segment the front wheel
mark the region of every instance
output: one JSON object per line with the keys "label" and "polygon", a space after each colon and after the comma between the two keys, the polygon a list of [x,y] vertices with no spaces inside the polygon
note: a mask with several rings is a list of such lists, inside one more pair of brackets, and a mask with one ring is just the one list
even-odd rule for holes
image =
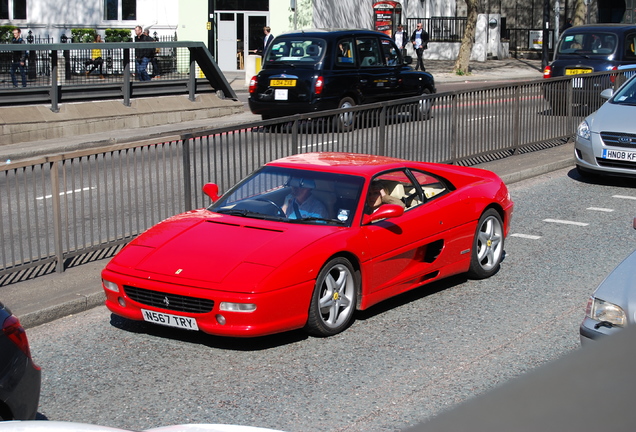
{"label": "front wheel", "polygon": [[323,267],[317,279],[309,310],[307,329],[309,333],[319,336],[331,336],[343,331],[350,323],[356,308],[357,292],[359,284],[359,279],[350,262],[346,258],[339,257],[331,260]]}
{"label": "front wheel", "polygon": [[488,209],[482,215],[479,220],[473,243],[469,273],[469,276],[476,279],[482,279],[490,277],[498,271],[503,258],[504,248],[504,231],[501,217],[497,211],[493,209]]}

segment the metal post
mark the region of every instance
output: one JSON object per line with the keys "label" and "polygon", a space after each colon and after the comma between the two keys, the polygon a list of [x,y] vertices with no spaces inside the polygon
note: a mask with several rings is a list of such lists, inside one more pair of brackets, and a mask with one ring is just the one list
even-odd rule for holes
{"label": "metal post", "polygon": [[183,138],[182,145],[182,160],[183,164],[184,186],[184,212],[193,209],[192,202],[192,184],[190,174],[191,170],[190,147],[190,138]]}
{"label": "metal post", "polygon": [[190,52],[190,69],[188,87],[189,101],[195,101],[196,97],[196,63],[194,54],[192,49]]}
{"label": "metal post", "polygon": [[386,136],[387,132],[386,125],[386,121],[387,109],[386,104],[383,104],[381,109],[380,116],[380,121],[378,133],[379,133],[378,154],[382,156],[386,155]]}
{"label": "metal post", "polygon": [[521,85],[515,85],[514,105],[513,134],[514,139],[513,144],[514,146],[513,155],[517,155],[519,151],[521,136],[520,126],[521,124],[521,93]]}
{"label": "metal post", "polygon": [[58,79],[58,51],[51,51],[51,85],[50,92],[49,96],[51,101],[51,112],[59,112],[59,105],[58,107],[59,99],[59,95],[60,91]]}
{"label": "metal post", "polygon": [[130,65],[130,49],[124,49],[123,56],[123,63],[124,65],[122,89],[123,98],[123,102],[125,106],[131,106],[131,99],[132,87]]}
{"label": "metal post", "polygon": [[56,259],[56,272],[60,273],[64,272],[64,252],[62,239],[63,237],[62,228],[61,205],[61,201],[59,181],[59,168],[61,167],[62,161],[50,162],[51,187],[52,203],[52,211],[54,235],[54,247]]}

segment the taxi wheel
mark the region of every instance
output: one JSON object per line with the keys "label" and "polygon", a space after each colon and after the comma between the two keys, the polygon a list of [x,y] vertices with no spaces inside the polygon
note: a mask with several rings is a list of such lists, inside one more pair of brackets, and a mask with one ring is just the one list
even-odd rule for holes
{"label": "taxi wheel", "polygon": [[473,247],[471,253],[471,260],[469,272],[469,276],[475,279],[482,279],[490,277],[498,271],[504,255],[504,231],[501,217],[497,211],[493,209],[488,209],[482,215],[479,220],[473,243]]}
{"label": "taxi wheel", "polygon": [[[336,122],[337,130],[343,132],[348,132],[353,130],[355,125],[355,113],[349,112],[344,112],[336,116]],[[338,104],[338,108],[350,108],[356,106],[355,100],[350,97],[343,97]]]}
{"label": "taxi wheel", "polygon": [[329,261],[322,269],[317,278],[309,310],[309,314],[306,328],[309,333],[318,336],[327,336],[334,335],[344,330],[351,322],[356,308],[357,296],[359,285],[359,275],[348,260],[340,256]]}
{"label": "taxi wheel", "polygon": [[[417,111],[418,119],[423,120],[429,120],[431,117],[431,111],[433,102],[432,99],[419,99],[417,107]],[[425,88],[421,91],[420,96],[430,95],[431,91],[427,88]]]}

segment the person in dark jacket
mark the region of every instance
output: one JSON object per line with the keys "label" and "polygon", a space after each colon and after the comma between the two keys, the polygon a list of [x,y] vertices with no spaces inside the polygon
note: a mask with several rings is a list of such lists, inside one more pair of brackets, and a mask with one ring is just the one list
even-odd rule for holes
{"label": "person in dark jacket", "polygon": [[[148,64],[154,55],[154,48],[136,48],[135,52],[137,75],[139,81],[150,81],[151,79],[147,71]],[[135,42],[151,42],[155,41],[151,37],[144,34],[141,26],[135,26]]]}
{"label": "person in dark jacket", "polygon": [[[10,69],[10,73],[12,80],[14,88],[18,88],[18,83],[16,75],[16,71],[20,68],[20,72],[22,81],[22,87],[27,87],[26,66],[27,51],[12,51],[12,61]],[[12,44],[23,44],[24,42],[21,36],[21,29],[16,27],[13,31],[13,35]]]}
{"label": "person in dark jacket", "polygon": [[425,71],[423,60],[423,51],[428,48],[429,35],[423,28],[421,23],[417,23],[417,28],[413,33],[410,40],[412,43],[417,55],[417,64],[415,70],[422,69],[420,70]]}

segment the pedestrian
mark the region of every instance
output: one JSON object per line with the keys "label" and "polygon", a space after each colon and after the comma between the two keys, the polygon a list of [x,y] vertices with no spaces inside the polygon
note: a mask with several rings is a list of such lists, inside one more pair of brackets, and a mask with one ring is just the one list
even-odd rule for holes
{"label": "pedestrian", "polygon": [[[147,66],[154,54],[154,48],[136,48],[135,53],[137,76],[139,81],[150,81],[151,79],[147,71]],[[141,26],[135,26],[135,33],[136,35],[134,41],[137,42],[153,42],[153,39],[150,37],[145,35]]]}
{"label": "pedestrian", "polygon": [[398,25],[397,29],[393,36],[393,39],[400,50],[400,51],[404,57],[405,54],[405,47],[407,42],[408,42],[406,33],[404,30],[402,24]]}
{"label": "pedestrian", "polygon": [[417,23],[417,28],[413,33],[411,37],[410,42],[412,43],[417,55],[417,62],[415,70],[422,69],[420,70],[425,71],[423,60],[423,51],[428,48],[429,35],[423,28],[421,23]]}
{"label": "pedestrian", "polygon": [[[99,68],[99,74],[101,79],[104,79],[103,70],[103,63],[102,52],[100,48],[95,48],[91,50],[91,59],[87,60],[85,64],[87,68],[86,75],[87,76],[92,72],[98,68]],[[101,35],[97,34],[94,39],[94,43],[102,43]],[[92,66],[92,68],[88,69],[89,66]]]}
{"label": "pedestrian", "polygon": [[[158,78],[161,76],[161,72],[156,54],[160,53],[158,48],[153,51],[151,59],[152,71],[151,79]],[[154,41],[158,41],[158,39],[154,38],[149,35],[149,29],[144,30],[144,35],[150,38]]]}
{"label": "pedestrian", "polygon": [[[14,88],[18,88],[18,83],[16,75],[16,72],[19,68],[21,76],[22,87],[27,87],[26,66],[27,51],[13,51],[12,56],[12,60],[10,70],[10,75],[12,79],[13,85]],[[25,43],[21,36],[21,28],[16,28],[12,31],[13,35],[12,44],[23,44]]]}
{"label": "pedestrian", "polygon": [[271,33],[271,29],[268,25],[263,28],[264,33],[263,44],[261,54],[261,56],[264,56],[267,48],[274,38],[274,37]]}

